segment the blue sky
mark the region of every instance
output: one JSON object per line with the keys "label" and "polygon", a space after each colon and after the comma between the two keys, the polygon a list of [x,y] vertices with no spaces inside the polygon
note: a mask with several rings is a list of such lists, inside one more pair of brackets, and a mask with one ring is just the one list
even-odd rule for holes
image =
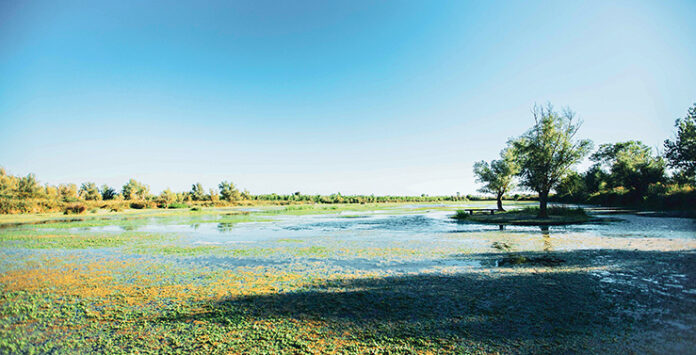
{"label": "blue sky", "polygon": [[426,1],[246,1],[202,2],[112,1],[0,1],[0,164],[13,174],[35,173],[42,182],[52,183],[93,181],[120,187],[132,176],[150,185],[154,193],[168,187],[187,191],[195,181],[209,188],[226,179],[254,193],[305,193],[446,194],[475,192],[472,165],[477,160],[494,158],[509,138],[523,133],[532,123],[530,108],[536,102],[571,107],[584,122],[580,134],[598,144],[636,138],[655,148],[672,135],[674,120],[696,101],[696,1],[664,1],[554,1],[454,2]]}

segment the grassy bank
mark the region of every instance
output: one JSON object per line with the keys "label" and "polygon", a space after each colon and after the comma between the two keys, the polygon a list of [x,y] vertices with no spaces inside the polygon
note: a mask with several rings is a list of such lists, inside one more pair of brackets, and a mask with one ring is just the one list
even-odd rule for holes
{"label": "grassy bank", "polygon": [[459,221],[504,225],[557,225],[576,224],[588,222],[591,218],[583,209],[579,208],[549,207],[548,212],[549,216],[546,218],[538,218],[539,208],[535,207],[528,207],[520,209],[492,214],[469,214],[469,212],[462,210],[457,211],[453,218]]}

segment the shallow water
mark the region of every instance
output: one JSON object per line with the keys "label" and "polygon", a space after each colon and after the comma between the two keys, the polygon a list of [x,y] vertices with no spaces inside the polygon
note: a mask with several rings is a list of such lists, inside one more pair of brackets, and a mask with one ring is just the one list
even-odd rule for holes
{"label": "shallow water", "polygon": [[[117,234],[125,232],[148,233],[177,236],[176,241],[163,242],[163,247],[156,244],[129,249],[126,254],[143,254],[152,258],[224,268],[244,266],[282,265],[296,267],[298,263],[311,264],[321,263],[327,271],[366,270],[388,273],[463,271],[482,266],[482,256],[513,252],[565,251],[594,249],[649,250],[678,250],[691,249],[696,246],[696,224],[694,220],[682,218],[660,218],[626,214],[608,216],[616,221],[578,225],[542,227],[530,226],[501,226],[458,222],[452,219],[453,210],[443,210],[434,205],[408,205],[372,211],[346,211],[330,214],[282,215],[264,216],[265,222],[219,223],[220,215],[203,216],[190,224],[190,215],[179,218],[148,218],[143,224],[126,226],[114,225],[68,229],[74,234]],[[94,249],[83,252],[102,254],[106,251]],[[106,250],[107,254],[119,253]]]}
{"label": "shallow water", "polygon": [[[609,214],[616,221],[547,228],[460,223],[451,218],[457,208],[451,205],[400,205],[373,210],[333,211],[281,211],[253,210],[246,216],[233,211],[173,212],[97,216],[105,219],[13,227],[0,230],[0,285],[17,297],[26,297],[27,305],[50,296],[54,305],[43,308],[46,327],[57,323],[51,310],[61,308],[70,296],[79,301],[79,311],[58,319],[74,328],[74,314],[88,306],[80,324],[94,328],[74,333],[72,339],[114,337],[127,329],[144,329],[144,335],[159,345],[161,336],[147,323],[156,320],[163,329],[182,329],[182,334],[231,333],[241,328],[253,335],[263,317],[257,312],[268,311],[273,322],[287,318],[292,325],[281,328],[283,335],[298,323],[319,314],[319,320],[333,322],[342,334],[352,323],[361,334],[368,323],[353,323],[354,317],[375,321],[370,333],[393,329],[396,320],[413,321],[414,326],[398,334],[419,334],[426,339],[437,339],[441,334],[427,329],[454,329],[446,338],[463,345],[476,331],[491,332],[491,344],[500,344],[501,337],[514,340],[504,353],[521,345],[518,341],[532,341],[528,352],[547,352],[550,348],[535,347],[540,335],[550,335],[554,345],[561,327],[591,344],[629,320],[644,317],[644,329],[664,328],[667,335],[679,330],[692,340],[696,286],[693,276],[696,224],[691,219]],[[37,332],[33,325],[8,318],[3,321],[21,337],[42,344],[53,336],[52,329]],[[201,310],[210,309],[227,322],[231,314],[228,302],[250,312],[244,323],[212,323],[209,329]],[[501,261],[516,256],[539,260],[562,260],[557,264],[528,264],[499,267]],[[104,312],[118,317],[95,323],[93,316]],[[581,348],[571,341],[561,351]],[[129,322],[113,321],[125,313]],[[123,326],[118,332],[101,326]],[[172,321],[170,313],[186,315]],[[274,334],[279,327],[274,323],[268,326]],[[585,329],[585,319],[596,327]],[[130,322],[142,318],[139,328]]]}
{"label": "shallow water", "polygon": [[[116,225],[71,229],[75,232],[121,232],[125,230],[158,233],[174,233],[186,236],[189,241],[203,243],[234,243],[267,241],[290,238],[310,238],[314,236],[334,236],[352,240],[388,242],[398,240],[438,240],[445,234],[485,234],[493,236],[506,236],[512,234],[524,234],[528,236],[559,237],[568,234],[582,234],[593,237],[656,238],[681,239],[691,240],[696,238],[696,221],[685,218],[650,217],[628,214],[596,215],[600,217],[610,217],[617,221],[577,225],[544,227],[532,226],[503,226],[459,222],[449,218],[454,214],[450,211],[432,211],[392,214],[385,210],[355,212],[349,211],[338,214],[289,216],[285,215],[275,216],[271,222],[248,222],[232,224],[215,222],[212,216],[210,222],[187,224],[174,223],[162,224],[152,217],[146,225],[124,227]],[[409,206],[414,209],[420,206]]]}

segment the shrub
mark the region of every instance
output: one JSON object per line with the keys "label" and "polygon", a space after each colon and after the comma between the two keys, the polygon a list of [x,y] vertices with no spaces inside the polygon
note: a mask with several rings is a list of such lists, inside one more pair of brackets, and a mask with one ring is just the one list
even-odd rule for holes
{"label": "shrub", "polygon": [[172,203],[167,206],[167,208],[172,209],[178,209],[189,208],[189,205],[184,203],[180,203],[176,202],[178,203]]}
{"label": "shrub", "polygon": [[74,203],[66,206],[64,210],[64,214],[80,214],[86,211],[86,207],[84,204],[80,203]]}
{"label": "shrub", "polygon": [[459,219],[465,219],[469,217],[469,212],[462,210],[457,210],[455,214],[454,218]]}
{"label": "shrub", "polygon": [[[572,208],[564,207],[550,206],[547,210],[548,216],[588,216],[584,209],[580,208]],[[525,207],[527,208],[520,209],[519,212],[525,214],[529,214],[538,215],[539,211],[539,207]]]}
{"label": "shrub", "polygon": [[131,202],[130,204],[130,208],[135,209],[143,209],[147,207],[147,204],[143,202]]}

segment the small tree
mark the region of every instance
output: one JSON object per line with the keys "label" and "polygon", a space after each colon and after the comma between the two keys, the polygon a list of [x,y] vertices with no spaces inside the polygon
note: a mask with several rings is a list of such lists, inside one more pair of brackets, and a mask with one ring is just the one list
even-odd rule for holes
{"label": "small tree", "polygon": [[214,202],[218,202],[220,199],[220,197],[216,190],[214,188],[210,188],[212,189],[209,189],[209,193],[208,196],[209,196],[211,201]]}
{"label": "small tree", "polygon": [[68,202],[73,201],[77,199],[77,186],[74,184],[60,184],[58,187],[58,191],[60,196],[64,201]]}
{"label": "small tree", "polygon": [[18,179],[14,176],[8,175],[4,169],[0,167],[0,196],[8,196],[6,197],[14,196],[17,188]]}
{"label": "small tree", "polygon": [[17,193],[19,197],[24,198],[31,198],[36,197],[40,189],[40,186],[37,181],[34,174],[28,174],[27,176],[19,179],[17,186]]}
{"label": "small tree", "polygon": [[103,200],[112,200],[114,199],[116,195],[116,191],[112,188],[105,184],[101,186],[100,191]]}
{"label": "small tree", "polygon": [[201,183],[197,183],[192,185],[192,188],[190,194],[192,200],[197,201],[201,201],[205,200],[206,195],[203,187]]}
{"label": "small tree", "polygon": [[147,198],[149,194],[149,186],[143,184],[131,178],[128,183],[123,186],[122,191],[123,198],[127,200],[142,200]]}
{"label": "small tree", "polygon": [[512,149],[505,149],[500,153],[501,159],[491,161],[490,166],[486,161],[481,161],[474,164],[474,172],[477,182],[484,184],[478,191],[485,193],[492,193],[496,195],[497,207],[499,211],[504,211],[502,203],[502,198],[506,192],[514,188],[513,177],[519,172],[519,168],[516,164]]}
{"label": "small tree", "polygon": [[218,185],[221,199],[230,202],[232,202],[240,200],[242,196],[236,187],[232,182],[223,181]]}
{"label": "small tree", "polygon": [[582,160],[589,153],[592,143],[588,140],[579,140],[575,138],[582,122],[576,122],[574,113],[568,109],[560,113],[554,111],[553,106],[549,104],[545,107],[535,105],[532,111],[535,122],[534,126],[519,138],[512,142],[520,169],[520,174],[522,185],[538,193],[540,205],[539,218],[548,218],[547,208],[549,193],[570,172],[572,167]]}
{"label": "small tree", "polygon": [[167,188],[160,193],[159,198],[164,203],[168,204],[176,200],[177,200],[177,195],[168,188]]}
{"label": "small tree", "polygon": [[82,184],[80,188],[78,193],[79,197],[85,200],[101,200],[102,197],[95,183],[91,182],[87,182]]}
{"label": "small tree", "polygon": [[678,169],[681,175],[692,182],[696,176],[696,103],[688,111],[687,116],[681,119],[676,119],[675,126],[677,130],[674,141],[668,139],[664,141],[665,152],[665,156],[670,167]]}

